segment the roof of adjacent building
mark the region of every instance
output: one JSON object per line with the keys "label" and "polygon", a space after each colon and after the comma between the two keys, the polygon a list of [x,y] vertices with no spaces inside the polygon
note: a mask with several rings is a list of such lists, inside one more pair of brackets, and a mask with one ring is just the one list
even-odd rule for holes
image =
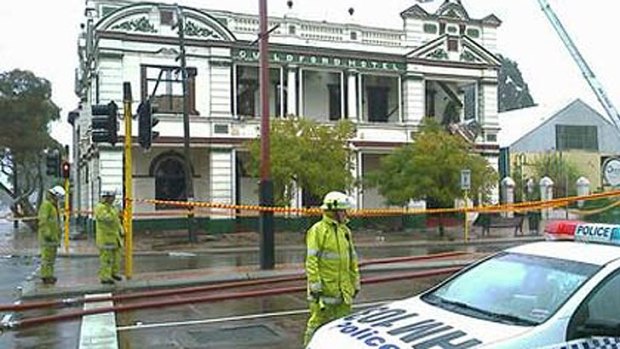
{"label": "roof of adjacent building", "polygon": [[600,118],[603,122],[611,127],[615,128],[611,122],[586,103],[579,99],[575,99],[569,102],[565,102],[559,105],[540,105],[499,113],[500,132],[498,134],[498,140],[500,147],[509,147],[522,140],[548,122],[560,117],[572,116],[570,115],[586,111],[588,117]]}

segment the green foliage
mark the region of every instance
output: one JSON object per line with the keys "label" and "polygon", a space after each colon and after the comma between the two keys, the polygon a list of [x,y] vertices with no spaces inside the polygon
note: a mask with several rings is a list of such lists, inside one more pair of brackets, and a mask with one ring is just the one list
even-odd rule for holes
{"label": "green foliage", "polygon": [[531,165],[537,187],[541,177],[548,176],[554,181],[554,197],[561,198],[559,197],[573,196],[577,194],[576,189],[576,181],[581,175],[576,165],[565,158],[561,157],[558,153],[549,153],[540,155],[534,159]]}
{"label": "green foliage", "polygon": [[52,91],[50,81],[39,77],[28,71],[15,70],[7,72],[0,73],[0,136],[0,170],[4,180],[0,182],[0,189],[14,200],[21,201],[22,206],[28,206],[27,198],[34,192],[38,190],[40,198],[44,179],[42,173],[43,149],[50,147],[57,147],[58,143],[49,136],[49,123],[59,119],[59,109],[51,100]]}
{"label": "green foliage", "polygon": [[2,126],[0,130],[0,148],[9,149],[15,154],[34,152],[39,151],[50,145],[52,141],[49,135],[48,123],[59,119],[59,109],[51,100],[51,85],[48,80],[35,76],[32,72],[17,70],[0,73],[0,122]]}
{"label": "green foliage", "polygon": [[[270,144],[271,148],[271,178],[274,184],[274,197],[276,205],[288,205],[293,195],[293,183],[314,195],[319,197],[333,190],[346,190],[355,184],[351,171],[350,156],[351,152],[346,141],[354,136],[356,131],[354,125],[348,121],[340,121],[335,126],[321,125],[310,119],[296,118],[294,119],[278,119],[271,122]],[[248,170],[253,176],[258,177],[260,169],[260,139],[254,139],[247,144],[250,154]]]}
{"label": "green foliage", "polygon": [[589,200],[585,201],[582,209],[585,211],[594,210],[600,210],[600,212],[582,217],[583,220],[589,222],[601,223],[618,224],[620,221],[620,206],[613,206],[613,204],[617,202],[617,198],[599,198],[601,199]]}
{"label": "green foliage", "polygon": [[501,63],[498,79],[499,83],[498,88],[498,96],[499,110],[500,112],[529,107],[535,105],[533,98],[530,93],[527,83],[524,80],[517,63],[507,58],[500,55]]}
{"label": "green foliage", "polygon": [[460,187],[460,174],[462,169],[471,169],[471,192],[470,197],[476,197],[479,192],[486,201],[497,180],[497,174],[490,166],[486,159],[479,155],[472,152],[471,146],[460,137],[449,134],[436,122],[427,117],[420,133],[416,137],[415,142],[402,147],[382,159],[380,169],[371,173],[367,178],[367,185],[378,188],[380,194],[386,198],[386,204],[404,206],[411,200],[431,200],[443,207],[451,207],[455,199],[464,196]]}

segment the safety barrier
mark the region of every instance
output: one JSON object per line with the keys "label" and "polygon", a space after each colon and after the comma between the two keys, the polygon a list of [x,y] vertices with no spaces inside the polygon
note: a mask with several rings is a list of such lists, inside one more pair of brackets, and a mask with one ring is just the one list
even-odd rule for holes
{"label": "safety barrier", "polygon": [[[317,216],[322,214],[321,208],[299,208],[276,206],[242,205],[193,201],[195,202],[148,199],[133,199],[136,204],[163,205],[179,208],[175,210],[159,210],[155,212],[135,212],[133,217],[144,217],[173,216],[186,217],[191,210],[196,217],[205,216],[220,215],[242,217],[255,217],[258,212],[270,212],[283,215]],[[620,190],[580,196],[574,196],[543,201],[533,201],[510,204],[486,205],[471,207],[445,208],[418,209],[400,208],[370,209],[358,209],[350,211],[350,215],[356,217],[388,216],[393,215],[422,215],[458,213],[484,213],[519,212],[561,207],[577,201],[586,201],[604,198],[611,198],[620,197]],[[616,206],[620,204],[620,200],[605,208],[588,211],[572,210],[572,212],[586,215],[598,213]],[[38,219],[36,217],[15,217],[11,215],[0,217],[4,220],[18,220],[22,221]],[[92,215],[92,211],[83,210],[81,211],[72,211],[70,215]],[[221,211],[229,211],[227,213]]]}

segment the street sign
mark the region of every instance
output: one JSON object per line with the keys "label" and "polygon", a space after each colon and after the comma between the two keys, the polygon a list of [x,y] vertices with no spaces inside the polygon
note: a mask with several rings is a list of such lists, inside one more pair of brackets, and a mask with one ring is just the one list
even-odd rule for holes
{"label": "street sign", "polygon": [[471,170],[467,169],[463,169],[462,171],[461,169],[461,189],[464,190],[470,190],[471,188]]}

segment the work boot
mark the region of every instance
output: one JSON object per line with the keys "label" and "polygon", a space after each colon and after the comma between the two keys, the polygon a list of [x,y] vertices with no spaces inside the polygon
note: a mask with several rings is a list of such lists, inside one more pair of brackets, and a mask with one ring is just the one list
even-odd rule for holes
{"label": "work boot", "polygon": [[52,285],[56,283],[57,279],[58,278],[52,277],[43,277],[42,280],[43,284],[48,285]]}
{"label": "work boot", "polygon": [[122,277],[118,275],[112,275],[112,278],[117,281],[122,281]]}
{"label": "work boot", "polygon": [[104,284],[108,284],[113,285],[114,283],[114,281],[109,279],[105,280],[101,280],[101,283]]}

